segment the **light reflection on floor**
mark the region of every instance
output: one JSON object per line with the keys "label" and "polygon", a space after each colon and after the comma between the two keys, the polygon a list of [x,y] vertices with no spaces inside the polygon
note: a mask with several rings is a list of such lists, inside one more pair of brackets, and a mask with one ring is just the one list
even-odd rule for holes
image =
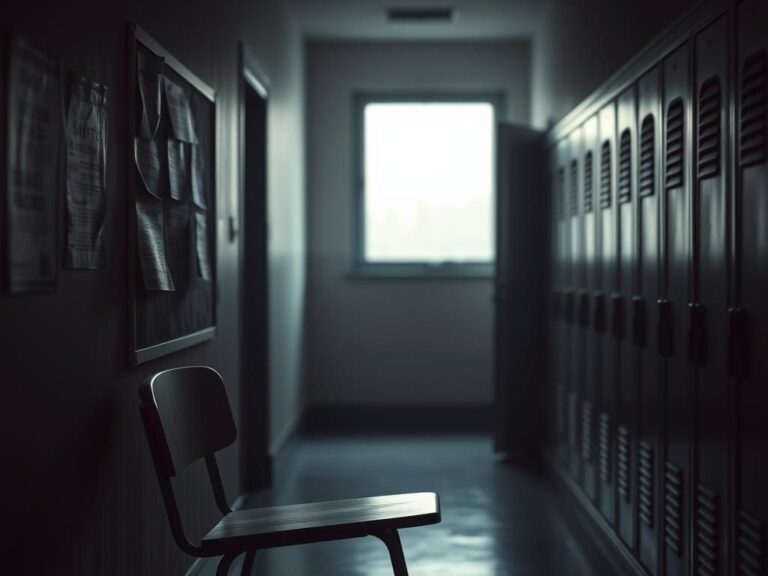
{"label": "light reflection on floor", "polygon": [[[571,530],[562,513],[565,502],[538,470],[505,464],[492,454],[490,439],[482,436],[372,437],[329,437],[308,439],[300,443],[282,486],[251,505],[280,504],[403,492],[436,491],[440,494],[443,517],[442,524],[403,530],[401,535],[410,576],[587,576],[618,573],[586,542]],[[392,576],[386,547],[373,537],[346,541],[324,543],[262,551],[257,556],[252,576]],[[208,562],[199,575],[215,574],[215,562]],[[230,573],[239,575],[239,564]]]}

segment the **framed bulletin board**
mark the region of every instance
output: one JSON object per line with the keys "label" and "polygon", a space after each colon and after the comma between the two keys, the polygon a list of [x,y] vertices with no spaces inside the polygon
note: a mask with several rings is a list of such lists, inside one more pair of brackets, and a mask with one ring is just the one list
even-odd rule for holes
{"label": "framed bulletin board", "polygon": [[213,339],[216,332],[217,289],[216,285],[215,92],[192,73],[141,28],[132,25],[129,30],[129,150],[129,227],[132,348],[132,361],[137,364]]}

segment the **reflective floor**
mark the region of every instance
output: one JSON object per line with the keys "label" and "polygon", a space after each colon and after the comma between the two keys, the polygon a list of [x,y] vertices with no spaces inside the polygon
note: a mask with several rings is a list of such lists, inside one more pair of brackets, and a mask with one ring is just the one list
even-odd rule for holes
{"label": "reflective floor", "polygon": [[[443,520],[441,524],[402,530],[401,535],[410,576],[430,576],[616,575],[623,573],[600,554],[577,519],[569,511],[570,502],[536,467],[508,464],[493,456],[490,438],[483,436],[418,436],[414,437],[356,436],[304,439],[295,446],[281,484],[272,493],[251,499],[250,505],[278,504],[403,492],[436,491],[440,494]],[[359,539],[276,549],[258,552],[252,576],[388,576],[392,574],[387,551],[381,542],[372,538]],[[207,576],[215,573],[215,562],[209,561],[198,574]],[[238,562],[230,574],[240,574]]]}

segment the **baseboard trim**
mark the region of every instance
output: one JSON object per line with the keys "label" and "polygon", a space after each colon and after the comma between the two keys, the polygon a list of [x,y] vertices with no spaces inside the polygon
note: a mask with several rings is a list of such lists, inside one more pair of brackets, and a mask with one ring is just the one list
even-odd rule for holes
{"label": "baseboard trim", "polygon": [[480,433],[492,431],[493,410],[491,405],[480,404],[460,405],[309,405],[304,418],[305,431],[312,433],[459,433],[476,432]]}
{"label": "baseboard trim", "polygon": [[561,482],[569,495],[577,500],[579,505],[575,513],[585,520],[584,525],[593,533],[595,542],[599,544],[607,557],[611,558],[622,567],[623,573],[629,576],[651,576],[631,553],[603,516],[594,508],[590,500],[583,492],[578,484],[564,471],[557,465],[555,459],[549,452],[544,451],[544,461],[551,474]]}

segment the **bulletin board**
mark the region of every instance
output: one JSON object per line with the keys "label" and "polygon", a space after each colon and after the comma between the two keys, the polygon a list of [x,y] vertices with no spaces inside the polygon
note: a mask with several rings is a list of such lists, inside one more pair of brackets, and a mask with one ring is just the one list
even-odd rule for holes
{"label": "bulletin board", "polygon": [[216,283],[215,92],[184,66],[140,27],[129,26],[129,77],[130,81],[128,154],[130,262],[132,347],[131,356],[133,363],[142,363],[215,338],[216,328],[217,288]]}

